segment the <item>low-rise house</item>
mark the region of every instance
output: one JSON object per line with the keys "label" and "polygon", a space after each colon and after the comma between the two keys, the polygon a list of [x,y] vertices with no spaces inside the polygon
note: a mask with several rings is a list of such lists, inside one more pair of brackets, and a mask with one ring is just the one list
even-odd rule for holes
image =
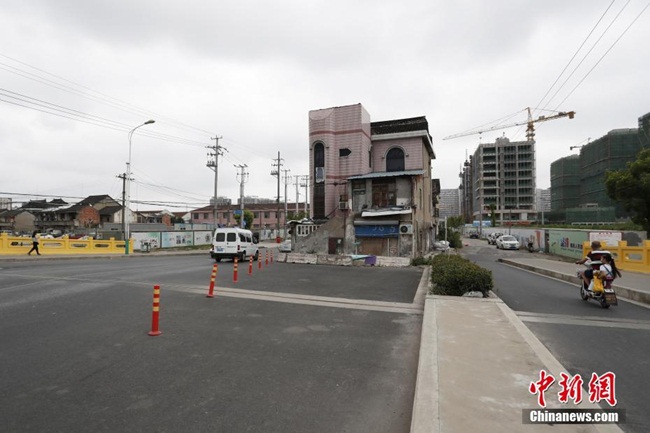
{"label": "low-rise house", "polygon": [[[374,122],[361,104],[309,111],[309,143],[312,209],[311,216],[321,227],[317,230],[312,230],[305,242],[296,241],[296,251],[301,249],[331,253],[364,254],[403,257],[417,257],[432,249],[437,226],[439,181],[432,178],[431,160],[435,158],[426,118],[420,117]],[[294,232],[301,233],[300,226]]]}
{"label": "low-rise house", "polygon": [[[276,201],[272,200],[259,200],[255,203],[245,203],[244,209],[253,213],[253,225],[248,229],[257,230],[276,230],[278,223],[280,228],[284,229],[287,220],[284,207],[284,203],[280,203],[280,210]],[[237,221],[234,216],[240,211],[240,204],[219,204],[217,210],[217,222],[219,226],[233,226],[237,225]],[[191,211],[191,218],[190,223],[195,224],[214,224],[214,210],[213,206],[205,206]],[[289,220],[295,212],[296,203],[292,203],[288,208]],[[304,203],[298,203],[299,210],[305,207]]]}
{"label": "low-rise house", "polygon": [[136,211],[136,223],[143,224],[163,224],[169,227],[173,225],[172,220],[173,214],[167,210],[154,210],[150,211]]}
{"label": "low-rise house", "polygon": [[35,223],[36,217],[30,211],[20,208],[12,210],[6,210],[0,211],[0,231],[14,233],[31,233],[35,228]]}
{"label": "low-rise house", "polygon": [[87,231],[91,229],[96,229],[103,223],[121,222],[121,207],[119,203],[107,195],[94,195],[88,197],[76,204],[71,205],[60,199],[56,199],[49,202],[43,200],[31,201],[22,207],[31,211],[36,217],[34,224],[36,229],[44,233],[50,232],[63,233],[69,233],[79,231]]}

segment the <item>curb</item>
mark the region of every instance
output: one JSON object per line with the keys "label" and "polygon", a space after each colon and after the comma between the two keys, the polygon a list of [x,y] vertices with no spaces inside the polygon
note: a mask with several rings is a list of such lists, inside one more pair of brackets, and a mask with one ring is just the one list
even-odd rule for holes
{"label": "curb", "polygon": [[[435,303],[437,299],[456,298],[447,296],[427,295],[423,317],[421,339],[410,433],[438,433],[443,431],[439,404],[440,392],[438,354],[438,330]],[[493,292],[489,298],[474,299],[467,298],[469,302],[492,302],[498,305],[500,311],[535,354],[542,364],[558,378],[560,373],[567,370],[509,307]],[[620,433],[624,431],[617,425],[605,425],[591,424],[587,426],[576,426],[576,431],[595,431],[601,433]],[[583,401],[578,407],[582,409],[595,408]],[[454,431],[453,425],[448,422],[444,430]]]}

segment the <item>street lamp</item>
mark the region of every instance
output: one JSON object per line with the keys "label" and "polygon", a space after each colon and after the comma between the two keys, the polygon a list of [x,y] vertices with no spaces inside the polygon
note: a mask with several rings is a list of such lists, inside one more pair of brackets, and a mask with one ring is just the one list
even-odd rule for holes
{"label": "street lamp", "polygon": [[129,212],[130,200],[130,182],[131,172],[130,165],[131,161],[132,137],[134,132],[139,128],[145,125],[156,123],[154,120],[149,120],[129,131],[128,137],[129,143],[129,149],[128,160],[126,164],[125,195],[125,203],[124,205],[125,209],[123,221],[125,246],[125,254],[129,255],[129,238],[130,240],[129,226],[130,210]]}

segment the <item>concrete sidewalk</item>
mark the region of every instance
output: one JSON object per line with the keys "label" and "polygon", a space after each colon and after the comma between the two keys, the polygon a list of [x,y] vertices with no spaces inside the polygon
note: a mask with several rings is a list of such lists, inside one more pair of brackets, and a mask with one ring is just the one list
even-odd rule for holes
{"label": "concrete sidewalk", "polygon": [[411,429],[411,433],[522,432],[570,432],[574,433],[609,432],[622,432],[617,425],[561,424],[523,424],[523,409],[539,409],[536,396],[529,392],[529,384],[539,379],[540,370],[544,369],[555,377],[556,381],[545,394],[548,408],[599,409],[585,398],[580,405],[560,403],[558,399],[560,373],[568,372],[507,306],[498,298],[481,299],[430,295],[426,297],[422,331],[419,363]]}
{"label": "concrete sidewalk", "polygon": [[[507,259],[499,259],[500,262],[541,274],[549,276],[566,281],[573,282],[578,285],[580,281],[576,274],[576,270],[585,268],[583,266],[572,263],[539,258],[509,258]],[[647,304],[650,304],[650,274],[626,271],[621,271],[623,276],[615,280],[613,285],[618,296],[624,298]]]}

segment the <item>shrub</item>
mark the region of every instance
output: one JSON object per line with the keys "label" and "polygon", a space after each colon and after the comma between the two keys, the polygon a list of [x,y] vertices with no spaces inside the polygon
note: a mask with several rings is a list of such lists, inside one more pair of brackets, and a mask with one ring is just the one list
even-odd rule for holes
{"label": "shrub", "polygon": [[467,292],[474,291],[482,292],[484,297],[488,297],[488,293],[493,287],[493,283],[491,271],[484,269],[470,261],[458,255],[437,255],[432,260],[431,280],[434,286],[432,290],[432,294],[443,295],[460,296]]}
{"label": "shrub", "polygon": [[417,266],[426,265],[428,266],[432,264],[432,258],[430,257],[427,258],[423,257],[419,257],[412,259],[411,264],[413,266]]}
{"label": "shrub", "polygon": [[449,238],[450,246],[451,248],[460,249],[463,247],[461,235],[459,232],[454,231],[449,233]]}

